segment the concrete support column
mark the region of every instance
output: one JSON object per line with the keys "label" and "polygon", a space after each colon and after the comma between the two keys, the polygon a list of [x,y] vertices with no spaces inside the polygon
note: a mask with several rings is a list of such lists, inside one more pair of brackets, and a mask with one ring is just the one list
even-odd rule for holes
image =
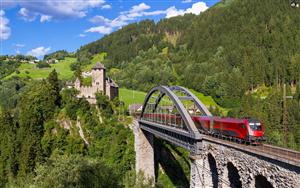
{"label": "concrete support column", "polygon": [[205,188],[205,184],[203,176],[204,175],[203,168],[203,158],[199,155],[192,155],[194,156],[190,156],[191,164],[190,184],[190,188]]}
{"label": "concrete support column", "polygon": [[155,175],[154,156],[153,139],[153,135],[147,132],[143,131],[139,128],[138,123],[135,123],[134,132],[135,138],[135,142],[136,162],[136,171],[137,173],[142,172],[147,180],[155,180]]}

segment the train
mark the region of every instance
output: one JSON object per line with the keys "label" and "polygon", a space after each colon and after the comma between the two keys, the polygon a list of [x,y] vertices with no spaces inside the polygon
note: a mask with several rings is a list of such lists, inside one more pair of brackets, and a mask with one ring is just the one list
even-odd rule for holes
{"label": "train", "polygon": [[262,122],[254,118],[246,118],[242,119],[228,118],[215,117],[203,116],[193,116],[192,118],[196,126],[201,133],[207,134],[215,136],[220,136],[228,138],[234,140],[238,142],[245,142],[253,144],[260,144],[266,140],[264,133],[264,126]]}
{"label": "train", "polygon": [[[253,145],[259,145],[266,140],[264,134],[264,126],[262,122],[254,118],[244,118],[242,119],[228,118],[209,116],[192,116],[192,119],[200,133],[218,137],[227,138],[235,141],[239,143],[249,143]],[[170,126],[182,126],[182,120],[179,115],[169,114],[144,114],[144,118],[148,118],[160,122],[166,122]]]}

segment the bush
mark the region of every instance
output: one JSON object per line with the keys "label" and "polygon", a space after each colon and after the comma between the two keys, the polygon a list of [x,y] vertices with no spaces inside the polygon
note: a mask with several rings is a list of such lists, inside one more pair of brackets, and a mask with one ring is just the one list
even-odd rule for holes
{"label": "bush", "polygon": [[34,180],[34,186],[37,187],[86,187],[116,187],[116,188],[121,186],[118,184],[119,180],[112,169],[106,166],[106,165],[99,161],[87,158],[77,155],[66,156],[56,155],[58,156],[53,156],[44,164],[37,167],[36,174],[37,174]]}
{"label": "bush", "polygon": [[49,64],[43,61],[41,61],[37,63],[36,66],[38,68],[46,68],[51,67]]}

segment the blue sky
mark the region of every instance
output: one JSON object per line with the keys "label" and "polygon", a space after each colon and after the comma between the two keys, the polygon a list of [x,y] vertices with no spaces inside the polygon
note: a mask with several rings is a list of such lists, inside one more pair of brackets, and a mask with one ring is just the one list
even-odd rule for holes
{"label": "blue sky", "polygon": [[45,54],[64,49],[71,52],[75,51],[83,45],[96,40],[130,23],[139,21],[145,19],[151,19],[158,21],[161,19],[188,13],[200,14],[208,8],[220,0],[205,0],[201,1],[193,0],[153,0],[149,1],[121,0],[25,0],[0,0],[0,34],[1,46],[0,55],[21,53],[26,55],[28,54],[36,56],[40,58]]}

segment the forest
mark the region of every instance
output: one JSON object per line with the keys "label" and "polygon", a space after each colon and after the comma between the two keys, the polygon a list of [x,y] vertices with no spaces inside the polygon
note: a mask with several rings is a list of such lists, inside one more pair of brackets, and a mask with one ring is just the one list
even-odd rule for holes
{"label": "forest", "polygon": [[[157,84],[172,85],[180,85],[212,97],[222,108],[227,109],[228,114],[216,109],[213,115],[237,117],[254,117],[265,123],[267,142],[279,146],[300,150],[300,10],[291,7],[288,0],[223,0],[198,16],[191,14],[161,20],[157,23],[151,20],[146,20],[128,25],[94,42],[80,47],[74,55],[62,50],[46,55],[44,60],[61,59],[72,56],[78,58],[70,66],[76,77],[95,56],[105,52],[106,56],[103,62],[109,75],[122,87],[146,92]],[[126,111],[119,100],[109,101],[107,97],[97,93],[97,104],[92,106],[84,99],[77,99],[77,90],[65,88],[65,80],[58,79],[57,71],[53,70],[46,79],[36,79],[14,76],[3,79],[17,70],[23,61],[35,60],[35,57],[18,55],[14,57],[0,56],[0,187],[147,187],[143,182],[143,174],[135,176],[133,139],[133,135],[128,126],[130,119],[118,119],[119,111]],[[182,180],[175,175],[188,173],[190,165],[180,161],[181,168],[175,168],[174,176],[178,186],[188,185],[188,176]],[[168,146],[163,149],[175,151],[181,157],[187,157],[186,153],[179,149]],[[164,176],[160,176],[156,186],[166,185]],[[78,133],[79,125],[84,130],[85,141]],[[284,85],[286,85],[287,98],[283,95]],[[283,108],[285,101],[287,108]],[[287,129],[288,133],[283,132]]]}
{"label": "forest", "polygon": [[[84,99],[76,99],[77,91],[73,89],[62,89],[62,82],[57,77],[55,70],[50,73],[47,79],[36,81],[16,77],[3,81],[1,85],[1,99],[6,98],[5,100],[1,100],[0,125],[0,187],[30,187],[87,187],[125,187],[129,184],[134,185],[136,181],[133,175],[134,167],[133,135],[126,122],[120,122],[115,114],[120,109],[118,100],[113,101],[109,101],[107,97],[97,93],[97,106],[92,106]],[[84,131],[86,142],[80,137],[77,126],[81,126]]]}
{"label": "forest", "polygon": [[[109,75],[124,87],[143,91],[147,91],[154,86],[160,84],[172,85],[176,84],[187,87],[211,96],[221,106],[229,109],[228,116],[239,117],[254,117],[260,119],[265,123],[267,135],[271,143],[299,150],[300,142],[299,114],[300,72],[300,24],[300,11],[290,6],[289,1],[283,0],[223,0],[198,16],[191,14],[161,20],[157,23],[147,20],[129,25],[88,45],[83,46],[77,51],[78,65],[86,63],[94,54],[106,52],[107,56],[103,63],[109,68]],[[287,85],[287,95],[294,97],[287,100],[287,111],[283,109],[283,84]],[[288,120],[288,143],[284,142],[283,111]]]}

